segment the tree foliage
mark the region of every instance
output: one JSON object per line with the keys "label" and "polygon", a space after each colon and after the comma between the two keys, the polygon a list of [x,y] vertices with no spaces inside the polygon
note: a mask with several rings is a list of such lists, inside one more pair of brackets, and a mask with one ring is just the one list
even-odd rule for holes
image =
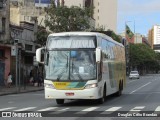
{"label": "tree foliage", "polygon": [[89,19],[89,17],[91,17],[93,13],[93,9],[92,7],[83,9],[77,6],[73,6],[69,7],[60,5],[55,6],[54,1],[53,1],[50,7],[46,9],[47,15],[48,13],[48,18],[45,22],[46,27],[50,27],[48,28],[53,32],[58,32],[75,31],[83,31],[90,28]]}
{"label": "tree foliage", "polygon": [[122,37],[116,34],[114,31],[110,30],[104,31],[103,27],[101,28],[99,28],[95,30],[92,30],[92,32],[97,32],[102,33],[109,36],[110,37],[114,40],[120,43],[122,39]]}
{"label": "tree foliage", "polygon": [[46,28],[42,26],[38,26],[38,32],[36,33],[37,39],[37,41],[36,42],[42,46],[45,45],[47,38],[49,34],[49,33],[46,29]]}
{"label": "tree foliage", "polygon": [[156,70],[156,72],[159,68],[159,64],[158,60],[160,57],[159,55],[158,57],[154,50],[152,50],[149,46],[142,44],[130,44],[130,67],[131,65],[134,69],[135,67],[142,72],[145,70],[147,71],[148,70]]}

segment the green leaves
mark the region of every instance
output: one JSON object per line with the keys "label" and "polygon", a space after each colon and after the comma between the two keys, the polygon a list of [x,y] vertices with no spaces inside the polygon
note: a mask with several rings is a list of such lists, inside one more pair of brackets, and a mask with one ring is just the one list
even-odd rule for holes
{"label": "green leaves", "polygon": [[47,31],[44,27],[40,26],[39,25],[38,30],[37,34],[36,32],[37,40],[36,42],[41,45],[42,45],[42,46],[46,44],[46,41],[49,34],[49,32],[47,32]]}
{"label": "green leaves", "polygon": [[60,6],[59,4],[56,8],[54,4],[54,3],[50,6],[52,7],[47,8],[46,11],[48,14],[49,19],[44,21],[47,28],[48,26],[50,30],[54,32],[58,32],[75,31],[83,31],[90,28],[89,19],[89,18],[92,14],[93,10],[93,8],[85,8],[83,9],[79,7],[75,6],[71,6],[70,8],[65,6]]}
{"label": "green leaves", "polygon": [[130,44],[130,63],[132,66],[133,67],[137,67],[141,69],[143,68],[141,67],[145,67],[145,68],[150,70],[153,69],[151,70],[155,69],[153,70],[158,69],[155,67],[159,66],[158,59],[160,60],[160,55],[156,53],[155,52],[155,51],[151,49],[151,48],[146,45],[142,44]]}

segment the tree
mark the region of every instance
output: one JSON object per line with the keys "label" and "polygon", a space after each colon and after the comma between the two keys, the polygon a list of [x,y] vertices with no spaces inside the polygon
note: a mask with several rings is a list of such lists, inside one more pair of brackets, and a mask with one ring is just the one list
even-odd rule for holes
{"label": "tree", "polygon": [[42,26],[38,26],[38,32],[36,33],[37,39],[37,41],[36,42],[42,46],[44,46],[46,42],[47,38],[49,34],[49,33],[46,29],[46,28]]}
{"label": "tree", "polygon": [[159,63],[157,61],[157,56],[154,50],[153,50],[149,47],[147,45],[141,44],[130,44],[130,50],[129,48],[130,54],[130,67],[134,68],[132,69],[136,68],[143,74],[144,71],[157,71],[155,70],[159,69]]}
{"label": "tree", "polygon": [[120,43],[122,39],[121,36],[117,35],[114,31],[110,30],[104,31],[104,28],[102,27],[103,28],[99,28],[95,30],[92,30],[92,32],[97,32],[102,33],[109,36],[110,37],[114,40]]}
{"label": "tree", "polygon": [[75,31],[83,31],[92,27],[90,25],[89,22],[89,17],[91,17],[93,13],[93,7],[83,9],[77,6],[71,6],[70,8],[66,6],[57,5],[57,7],[54,2],[53,0],[52,3],[50,7],[46,9],[47,15],[48,13],[48,18],[45,22],[46,27],[50,27],[48,28],[53,32],[58,32]]}

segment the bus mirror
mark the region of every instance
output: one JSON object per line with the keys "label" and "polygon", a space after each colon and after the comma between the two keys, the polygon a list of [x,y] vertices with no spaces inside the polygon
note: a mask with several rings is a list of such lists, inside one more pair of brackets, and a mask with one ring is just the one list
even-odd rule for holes
{"label": "bus mirror", "polygon": [[101,49],[100,48],[96,48],[96,62],[100,62],[101,60]]}
{"label": "bus mirror", "polygon": [[42,50],[44,50],[44,47],[37,49],[36,52],[36,61],[40,63],[45,63],[43,62],[42,61]]}

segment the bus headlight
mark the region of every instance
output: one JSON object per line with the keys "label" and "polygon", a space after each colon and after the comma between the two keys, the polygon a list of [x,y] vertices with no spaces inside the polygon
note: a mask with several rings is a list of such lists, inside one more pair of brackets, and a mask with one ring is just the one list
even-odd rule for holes
{"label": "bus headlight", "polygon": [[99,85],[96,83],[92,83],[94,84],[89,84],[85,86],[85,89],[88,89],[97,87]]}
{"label": "bus headlight", "polygon": [[53,85],[53,84],[44,83],[44,87],[49,88],[55,89]]}

